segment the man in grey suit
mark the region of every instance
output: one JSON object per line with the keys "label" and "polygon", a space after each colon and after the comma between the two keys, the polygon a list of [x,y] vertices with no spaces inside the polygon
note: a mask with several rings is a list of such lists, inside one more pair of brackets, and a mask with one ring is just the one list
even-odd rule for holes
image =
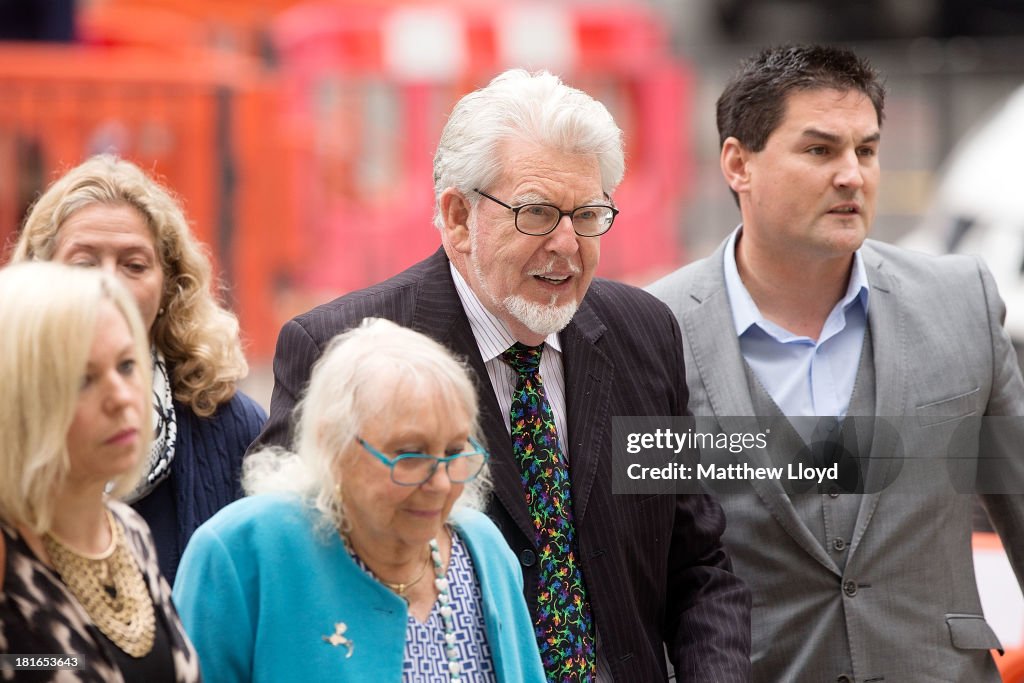
{"label": "man in grey suit", "polygon": [[[885,92],[873,67],[847,50],[817,46],[787,46],[765,50],[743,64],[717,101],[722,173],[738,202],[743,222],[710,257],[680,269],[648,288],[670,306],[681,324],[691,412],[724,423],[734,416],[793,418],[871,416],[867,430],[857,425],[860,453],[854,453],[851,486],[798,494],[784,481],[753,481],[748,492],[720,496],[727,516],[726,544],[738,573],[753,589],[752,658],[755,682],[866,682],[1000,681],[990,650],[1001,647],[981,611],[971,556],[973,497],[950,472],[981,457],[1000,456],[1008,474],[1019,473],[1020,419],[1004,418],[984,450],[982,420],[1024,415],[1024,384],[1002,322],[1005,310],[987,268],[977,259],[962,256],[928,257],[866,239],[874,213],[880,174],[878,158]],[[1018,481],[1007,484],[1014,495],[995,495],[985,487],[981,500],[1007,548],[1019,580],[1024,576],[1024,501]],[[773,433],[768,446],[770,460],[785,462],[814,438],[805,430],[800,436]]]}

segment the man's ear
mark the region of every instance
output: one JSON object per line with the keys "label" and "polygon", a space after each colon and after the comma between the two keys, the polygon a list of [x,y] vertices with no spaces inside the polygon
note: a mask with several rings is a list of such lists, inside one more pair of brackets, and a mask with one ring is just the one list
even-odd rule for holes
{"label": "man's ear", "polygon": [[736,194],[741,194],[748,189],[750,172],[749,163],[752,154],[737,138],[730,136],[723,143],[720,156],[720,167],[728,185]]}
{"label": "man's ear", "polygon": [[447,243],[456,251],[463,254],[468,254],[471,250],[470,236],[468,223],[471,207],[464,194],[452,186],[442,192],[439,204],[441,217],[444,225],[443,230]]}

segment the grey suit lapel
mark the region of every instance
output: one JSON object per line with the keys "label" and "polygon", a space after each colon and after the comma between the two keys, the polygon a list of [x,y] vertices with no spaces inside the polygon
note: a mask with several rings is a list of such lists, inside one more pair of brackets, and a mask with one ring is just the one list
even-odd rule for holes
{"label": "grey suit lapel", "polygon": [[682,329],[689,342],[694,364],[703,384],[703,389],[714,416],[753,416],[754,410],[747,388],[743,364],[724,281],[723,255],[726,243],[722,243],[712,256],[705,260],[690,292],[681,294],[693,299],[698,306],[686,310],[682,317]]}
{"label": "grey suit lapel", "polygon": [[[750,420],[728,420],[740,416],[755,416],[745,369],[745,363],[740,350],[726,289],[723,260],[727,239],[705,262],[689,295],[699,304],[683,313],[683,331],[689,341],[693,359],[713,414],[726,431],[743,432],[749,430]],[[778,480],[751,480],[751,485],[777,521],[805,551],[831,571],[838,573],[838,569],[821,544],[801,520],[792,502]],[[762,465],[772,465],[766,455],[755,450],[748,454],[752,462],[763,459]]]}
{"label": "grey suit lapel", "polygon": [[[884,260],[867,242],[862,251],[871,291],[868,318],[873,344],[875,371],[875,416],[884,419],[902,416],[907,386],[904,376],[906,364],[903,357],[908,347],[904,337],[906,331],[902,318],[898,297],[898,279],[886,270]],[[867,493],[863,495],[849,552],[849,563],[855,555],[859,544],[873,516],[885,483],[896,473],[899,463],[892,460],[897,451],[898,428],[902,425],[896,424],[893,429],[875,429],[866,484]],[[884,382],[877,382],[878,377],[886,378]]]}

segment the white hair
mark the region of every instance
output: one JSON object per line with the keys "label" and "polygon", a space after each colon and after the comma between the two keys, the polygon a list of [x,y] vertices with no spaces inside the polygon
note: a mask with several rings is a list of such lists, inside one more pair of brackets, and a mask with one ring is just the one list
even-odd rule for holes
{"label": "white hair", "polygon": [[434,159],[435,227],[443,229],[443,221],[440,215],[440,196],[447,188],[453,187],[461,191],[474,207],[479,199],[472,191],[493,184],[503,172],[500,147],[506,140],[519,139],[573,154],[592,154],[598,157],[603,191],[610,196],[621,181],[625,167],[622,132],[604,105],[584,92],[566,85],[556,76],[546,71],[531,73],[521,69],[511,69],[497,76],[485,87],[464,96],[455,106],[443,130]]}
{"label": "white hair", "polygon": [[[483,444],[477,423],[478,407],[475,387],[468,368],[439,343],[420,333],[383,319],[367,318],[358,326],[333,338],[314,367],[306,394],[296,409],[298,417],[294,452],[272,447],[252,454],[244,460],[243,486],[247,494],[291,492],[308,501],[321,513],[325,528],[341,529],[345,528],[345,517],[337,491],[346,469],[342,454],[350,450],[367,419],[386,410],[398,394],[414,399],[447,401],[451,408],[461,407],[469,418],[470,436]],[[482,509],[491,487],[486,466],[478,477],[466,485],[455,506]]]}

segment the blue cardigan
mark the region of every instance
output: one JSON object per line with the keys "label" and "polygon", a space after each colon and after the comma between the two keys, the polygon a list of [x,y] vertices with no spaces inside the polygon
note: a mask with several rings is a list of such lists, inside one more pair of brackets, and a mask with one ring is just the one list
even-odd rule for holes
{"label": "blue cardigan", "polygon": [[214,414],[206,418],[197,416],[190,407],[175,400],[174,405],[178,433],[170,475],[145,497],[131,505],[150,526],[156,547],[161,572],[169,583],[173,584],[179,562],[190,537],[198,527],[223,507],[241,497],[240,473],[242,460],[248,446],[256,437],[266,419],[266,412],[252,399],[238,390],[230,401],[220,405]]}
{"label": "blue cardigan", "polygon": [[[316,513],[293,496],[270,494],[242,499],[221,511],[195,533],[183,557],[174,588],[174,598],[189,636],[197,649],[205,683],[253,681],[350,681],[400,681],[404,658],[407,612],[406,602],[358,568],[336,533],[317,532],[313,520]],[[495,525],[483,514],[465,509],[450,519],[470,552],[482,592],[485,624],[498,682],[539,683],[545,680],[522,590],[521,569]],[[324,641],[341,621],[347,626],[344,634],[353,644],[351,657],[346,657],[348,649]]]}

